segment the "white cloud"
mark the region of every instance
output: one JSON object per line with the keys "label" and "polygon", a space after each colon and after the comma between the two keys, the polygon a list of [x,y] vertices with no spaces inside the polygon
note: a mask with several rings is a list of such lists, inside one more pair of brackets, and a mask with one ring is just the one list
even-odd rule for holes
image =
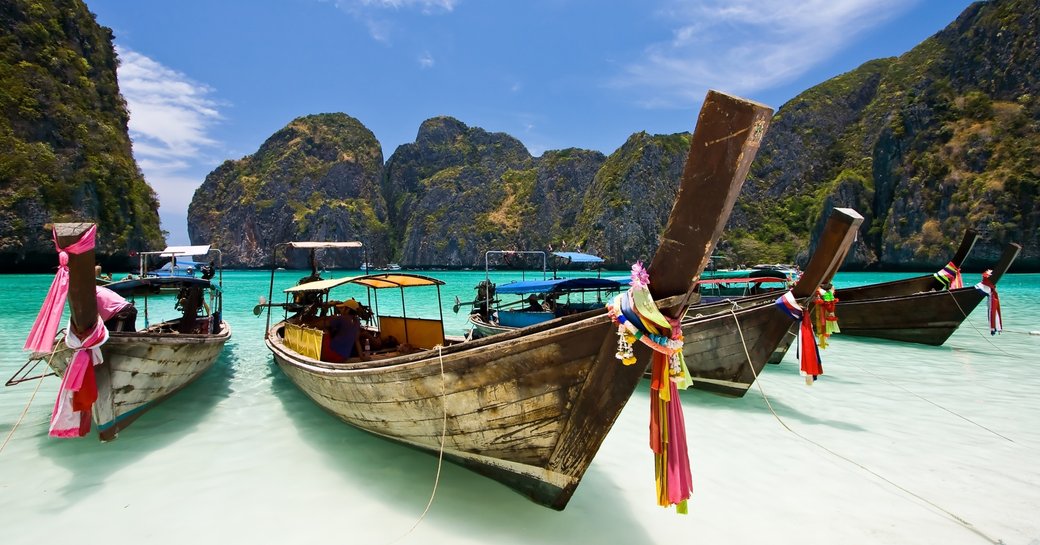
{"label": "white cloud", "polygon": [[431,53],[427,51],[420,56],[419,61],[420,67],[424,69],[431,68],[435,65],[435,61]]}
{"label": "white cloud", "polygon": [[703,0],[682,2],[675,0],[659,13],[662,19],[671,22],[671,39],[647,46],[642,61],[629,64],[615,82],[619,86],[642,88],[651,92],[641,103],[647,107],[685,106],[702,98],[707,88],[714,88],[740,94],[750,94],[789,82],[837,53],[857,35],[910,7],[916,0]]}
{"label": "white cloud", "polygon": [[359,20],[368,28],[370,36],[377,41],[390,44],[394,23],[386,17],[386,13],[392,11],[415,10],[425,15],[431,15],[452,12],[461,0],[330,0],[339,9]]}
{"label": "white cloud", "polygon": [[439,10],[451,12],[458,3],[458,0],[340,0],[340,3],[348,2],[358,4],[366,7],[400,9],[405,9],[418,8],[424,13],[431,13]]}
{"label": "white cloud", "polygon": [[[187,208],[195,189],[202,183],[201,176],[192,176],[189,171],[198,171],[200,167],[208,168],[209,161],[200,160],[204,151],[216,149],[220,144],[209,135],[210,128],[221,119],[217,101],[211,98],[212,89],[144,55],[122,47],[116,47],[121,61],[118,71],[119,84],[130,114],[129,130],[133,143],[134,155],[148,182],[157,193],[165,216],[186,217]],[[170,230],[180,230],[181,226],[163,225]]]}

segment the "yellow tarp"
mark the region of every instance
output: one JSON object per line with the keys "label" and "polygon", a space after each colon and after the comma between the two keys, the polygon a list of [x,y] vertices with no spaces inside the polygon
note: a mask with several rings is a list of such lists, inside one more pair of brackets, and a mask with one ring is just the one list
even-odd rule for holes
{"label": "yellow tarp", "polygon": [[317,329],[302,327],[295,324],[287,324],[285,328],[285,344],[292,350],[302,355],[313,359],[320,360],[321,353],[323,332]]}

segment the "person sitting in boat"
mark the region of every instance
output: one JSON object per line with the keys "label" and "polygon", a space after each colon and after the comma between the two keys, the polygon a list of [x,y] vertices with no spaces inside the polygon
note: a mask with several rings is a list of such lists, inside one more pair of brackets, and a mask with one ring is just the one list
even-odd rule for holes
{"label": "person sitting in boat", "polygon": [[362,347],[361,326],[357,311],[360,307],[360,303],[353,299],[349,299],[336,306],[337,314],[326,324],[326,333],[323,337],[323,342],[327,342],[327,346],[323,348],[323,360],[335,363],[339,363],[351,358],[361,357],[365,359]]}
{"label": "person sitting in boat", "polygon": [[200,269],[201,275],[203,279],[207,280],[212,279],[215,275],[214,261],[211,260],[209,264],[203,265]]}
{"label": "person sitting in boat", "polygon": [[117,331],[130,332],[136,331],[136,324],[137,310],[134,305],[112,290],[101,286],[96,286],[96,300],[98,311],[107,329],[111,332]]}
{"label": "person sitting in boat", "polygon": [[538,312],[543,310],[541,303],[539,303],[538,298],[536,294],[532,294],[527,297],[528,305],[527,311],[534,311]]}
{"label": "person sitting in boat", "polygon": [[95,265],[95,275],[97,280],[111,281],[112,279],[111,274],[103,274],[101,265]]}

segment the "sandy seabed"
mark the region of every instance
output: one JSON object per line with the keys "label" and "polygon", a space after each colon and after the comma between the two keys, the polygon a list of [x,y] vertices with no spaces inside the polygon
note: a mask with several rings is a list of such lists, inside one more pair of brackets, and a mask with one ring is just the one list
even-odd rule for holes
{"label": "sandy seabed", "polygon": [[[558,512],[535,505],[502,485],[447,462],[442,466],[432,506],[420,522],[438,473],[437,458],[351,428],[320,410],[281,374],[262,345],[263,324],[249,312],[255,292],[267,291],[250,273],[242,273],[242,304],[226,307],[235,335],[215,367],[196,383],[145,415],[113,442],[51,439],[45,434],[58,380],[31,383],[0,389],[0,438],[7,438],[28,403],[29,410],[0,454],[0,517],[4,544],[73,543],[138,544],[232,543],[481,544],[587,543],[868,544],[974,544],[1040,545],[1040,338],[1027,332],[1040,329],[1040,275],[1010,275],[1000,284],[1007,332],[990,338],[981,307],[943,347],[928,347],[836,336],[823,354],[825,375],[811,388],[800,378],[793,352],[780,365],[768,367],[749,395],[737,400],[697,391],[682,392],[695,490],[685,517],[655,505],[652,453],[648,449],[649,388],[640,386],[616,423],[565,511]],[[0,347],[4,379],[24,362],[21,344],[49,278],[40,276],[0,316]]]}

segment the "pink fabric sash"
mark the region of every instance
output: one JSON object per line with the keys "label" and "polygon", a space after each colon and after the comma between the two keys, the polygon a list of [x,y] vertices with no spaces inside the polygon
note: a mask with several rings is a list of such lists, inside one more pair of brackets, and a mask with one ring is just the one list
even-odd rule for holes
{"label": "pink fabric sash", "polygon": [[109,334],[103,322],[98,318],[93,329],[86,339],[81,340],[76,337],[70,323],[65,341],[67,345],[74,353],[64,373],[52,416],[49,431],[49,436],[64,438],[85,436],[91,429],[91,409],[97,398],[97,388],[94,372],[94,366],[102,362],[103,358],[99,347],[108,340]]}
{"label": "pink fabric sash", "polygon": [[78,241],[63,249],[58,246],[56,233],[53,234],[59,259],[59,266],[51,286],[25,343],[24,349],[36,352],[49,352],[53,348],[54,340],[63,311],[68,291],[69,272],[68,267],[69,253],[78,255],[95,247],[96,225],[92,225]]}

